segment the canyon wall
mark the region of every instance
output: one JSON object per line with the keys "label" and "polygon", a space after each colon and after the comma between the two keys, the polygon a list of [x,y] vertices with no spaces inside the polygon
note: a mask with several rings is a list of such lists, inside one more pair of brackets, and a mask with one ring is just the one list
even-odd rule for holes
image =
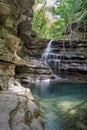
{"label": "canyon wall", "polygon": [[[10,85],[10,81],[13,80],[14,75],[16,78],[24,80],[33,80],[34,81],[38,79],[44,79],[51,78],[52,80],[53,76],[49,70],[48,66],[45,65],[42,59],[42,55],[49,41],[49,40],[39,38],[36,34],[32,29],[32,24],[33,12],[32,7],[34,4],[34,0],[30,1],[28,0],[24,1],[16,0],[10,1],[12,0],[2,0],[0,3],[0,17],[1,15],[0,24],[0,89],[7,89]],[[87,67],[86,69],[87,61],[87,52],[86,54],[87,48],[87,25],[86,23],[87,19],[84,19],[79,25],[78,30],[73,34],[76,36],[71,38],[71,40],[65,41],[65,48],[66,52],[64,52],[63,60],[61,60],[62,67],[60,68],[61,70],[61,77],[65,77],[65,75],[67,75],[67,77],[71,79],[75,77],[74,74],[76,74],[76,79],[82,79],[82,80],[87,78],[86,75]],[[58,48],[55,50],[55,53],[60,53],[59,50],[63,50],[63,45],[64,41],[60,40],[56,40],[54,44],[56,43],[58,44],[53,46]],[[73,32],[77,25],[78,27],[77,23],[73,23],[72,26],[72,30]],[[70,27],[68,25],[67,31],[67,35],[70,35],[70,31],[69,29]],[[72,55],[70,58],[67,57],[67,55]],[[16,72],[16,76],[15,74],[15,70]],[[66,70],[66,74],[65,73]]]}
{"label": "canyon wall", "polygon": [[[62,78],[66,78],[70,80],[75,81],[86,82],[87,78],[87,25],[86,23],[87,19],[85,18],[79,25],[76,23],[71,23],[73,24],[67,26],[66,32],[67,32],[66,36],[63,37],[66,39],[62,40],[54,40],[51,45],[52,53],[55,55],[53,56],[57,58],[56,59],[51,56],[48,54],[50,58],[50,60],[52,60],[49,65],[53,71],[54,75],[55,73],[54,71],[56,71],[56,76],[57,75]],[[32,82],[38,79],[46,79],[48,78],[53,79],[54,77],[50,71],[48,66],[45,65],[43,59],[42,60],[42,55],[48,44],[49,40],[43,39],[41,39],[36,36],[37,37],[34,37],[30,44],[25,44],[26,52],[27,56],[31,58],[30,59],[29,62],[26,62],[30,65],[25,66],[25,65],[20,68],[18,65],[16,68],[16,73],[18,78],[21,78],[22,81],[27,81],[31,80]],[[70,26],[71,26],[72,30],[70,30]],[[55,56],[56,53],[57,56]],[[60,59],[60,64],[59,62]],[[78,28],[76,27],[78,26]],[[77,31],[76,29],[77,28]]]}
{"label": "canyon wall", "polygon": [[13,79],[15,72],[15,67],[16,65],[20,65],[21,66],[26,64],[26,60],[24,60],[22,56],[22,58],[19,57],[20,55],[23,56],[22,53],[17,54],[19,53],[18,52],[22,51],[22,44],[25,44],[26,40],[26,37],[28,37],[27,41],[29,42],[30,36],[31,35],[30,33],[32,30],[31,22],[33,17],[32,12],[32,7],[34,4],[34,0],[29,1],[29,0],[24,1],[16,0],[10,1],[12,0],[1,0],[0,5],[0,89],[7,90],[9,88],[11,80],[13,80]]}
{"label": "canyon wall", "polygon": [[[0,90],[4,90],[5,91],[0,91],[0,129],[5,130],[30,130],[44,130],[44,124],[42,119],[40,116],[39,111],[37,106],[34,102],[34,99],[28,87],[28,89],[27,89],[21,86],[21,85],[18,81],[14,79],[15,71],[15,67],[18,66],[23,66],[27,64],[26,59],[20,57],[18,56],[22,56],[26,53],[21,54],[22,51],[20,51],[18,50],[22,50],[24,41],[25,43],[25,39],[26,38],[22,39],[22,36],[25,36],[27,30],[26,30],[28,25],[25,23],[31,24],[32,18],[32,7],[34,3],[34,0],[12,0],[1,0],[0,3]],[[32,28],[31,25],[28,29],[28,31],[29,31],[27,35],[29,36],[29,32],[30,32]],[[21,30],[21,34],[20,32]]]}

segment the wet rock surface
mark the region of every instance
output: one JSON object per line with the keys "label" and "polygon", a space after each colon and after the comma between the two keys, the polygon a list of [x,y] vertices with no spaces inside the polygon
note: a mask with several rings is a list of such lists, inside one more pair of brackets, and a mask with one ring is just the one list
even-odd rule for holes
{"label": "wet rock surface", "polygon": [[[52,41],[52,42],[48,44],[51,44],[47,46],[51,46],[46,50],[49,52],[45,52],[43,56],[44,61],[46,62],[51,69],[54,74],[59,76],[63,78],[67,78],[71,80],[73,79],[74,80],[81,80],[81,79],[85,81],[87,80],[87,55],[81,51],[80,50],[78,47],[79,46],[79,42],[75,41],[74,40],[74,44],[70,45],[70,41],[65,41],[63,45],[63,41]],[[85,47],[84,46],[86,43],[83,43],[83,46],[85,49],[87,50],[87,49],[86,45],[85,46]]]}
{"label": "wet rock surface", "polygon": [[[71,46],[70,44],[70,41],[68,40],[65,41],[63,46],[63,41],[61,40],[54,40],[51,44],[51,50],[47,56],[48,57],[45,57],[49,66],[50,66],[50,69],[52,69],[54,74],[58,75],[58,77],[67,78],[70,80],[86,82],[87,80],[87,55],[86,50],[87,52],[87,48],[86,44],[87,44],[86,40],[84,41],[78,40],[80,41],[73,41]],[[42,59],[42,56],[47,45],[47,41],[42,43],[40,42],[33,42],[32,47],[33,45],[33,50],[28,48],[29,52],[31,52],[31,56],[29,62],[28,60],[27,65],[20,67],[21,66],[16,66],[16,74],[17,78],[23,79],[22,80],[22,81],[33,82],[37,80],[38,79],[48,79],[48,78],[52,79],[55,77],[53,76],[52,75],[52,71],[50,71],[48,66],[44,63],[44,55]],[[35,47],[39,45],[38,44],[40,44],[39,46],[38,49]],[[40,45],[41,45],[43,44],[42,48],[40,48]],[[31,77],[33,78],[30,78]]]}
{"label": "wet rock surface", "polygon": [[[37,37],[32,38],[31,42],[24,45],[26,49],[26,53],[28,57],[29,55],[30,61],[27,63],[30,65],[26,66],[23,66],[23,67],[21,72],[21,67],[17,66],[17,73],[19,76],[19,72],[21,77],[21,74],[23,79],[24,77],[22,74],[22,70],[23,71],[26,70],[27,70],[26,74],[23,73],[25,76],[26,77],[33,77],[30,79],[44,79],[49,78],[54,79],[52,78],[56,76],[52,76],[52,71],[53,69],[53,73],[62,78],[66,78],[70,80],[73,80],[85,82],[87,81],[87,39],[86,35],[87,31],[85,29],[86,27],[87,25],[85,21],[87,21],[86,19],[79,25],[79,30],[75,32],[75,29],[77,25],[76,23],[75,25],[72,23],[72,34],[70,34],[70,27],[67,28],[67,31],[66,38],[68,33],[69,36],[70,37],[62,40],[53,40],[53,43],[52,41],[50,50],[51,49],[46,59],[48,63],[44,65],[44,60],[42,57],[43,54],[49,42],[49,40],[41,39]],[[49,65],[51,67],[48,67]],[[81,29],[82,27],[83,29]],[[48,66],[46,65],[48,64]],[[84,27],[85,25],[85,28]],[[42,67],[43,66],[45,67]]]}

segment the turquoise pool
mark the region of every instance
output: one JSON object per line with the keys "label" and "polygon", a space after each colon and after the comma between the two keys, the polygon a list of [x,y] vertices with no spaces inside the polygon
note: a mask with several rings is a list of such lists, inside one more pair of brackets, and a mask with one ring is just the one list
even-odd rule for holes
{"label": "turquoise pool", "polygon": [[40,111],[41,114],[44,120],[45,126],[45,130],[87,130],[87,83],[82,84],[80,83],[74,83],[60,82],[62,83],[57,82],[41,81],[40,81],[35,84],[36,85],[31,85],[30,89],[34,96],[37,104],[38,104]]}

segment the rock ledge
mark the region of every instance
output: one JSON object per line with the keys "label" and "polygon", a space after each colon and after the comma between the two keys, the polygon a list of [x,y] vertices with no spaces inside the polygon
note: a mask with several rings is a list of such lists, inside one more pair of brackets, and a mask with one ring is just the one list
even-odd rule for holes
{"label": "rock ledge", "polygon": [[29,89],[24,88],[17,82],[15,82],[15,85],[10,85],[12,86],[8,89],[10,90],[4,91],[0,91],[0,129],[3,130],[44,130],[43,123],[43,122],[39,114],[38,108],[36,104],[34,103],[34,99]]}

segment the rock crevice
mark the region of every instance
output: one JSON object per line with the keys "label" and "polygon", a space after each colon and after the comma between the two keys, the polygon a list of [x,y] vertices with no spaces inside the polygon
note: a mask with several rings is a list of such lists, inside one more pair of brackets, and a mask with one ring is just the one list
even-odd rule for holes
{"label": "rock crevice", "polygon": [[[0,129],[9,130],[19,130],[23,129],[28,130],[43,130],[44,128],[42,124],[43,124],[42,118],[40,117],[38,108],[36,104],[34,103],[34,99],[32,95],[31,94],[30,90],[25,88],[21,87],[21,85],[17,82],[18,85],[12,85],[9,89],[8,91],[4,91],[3,93],[3,90],[0,94],[0,116],[1,114],[0,119]],[[35,122],[32,121],[34,120]]]}

